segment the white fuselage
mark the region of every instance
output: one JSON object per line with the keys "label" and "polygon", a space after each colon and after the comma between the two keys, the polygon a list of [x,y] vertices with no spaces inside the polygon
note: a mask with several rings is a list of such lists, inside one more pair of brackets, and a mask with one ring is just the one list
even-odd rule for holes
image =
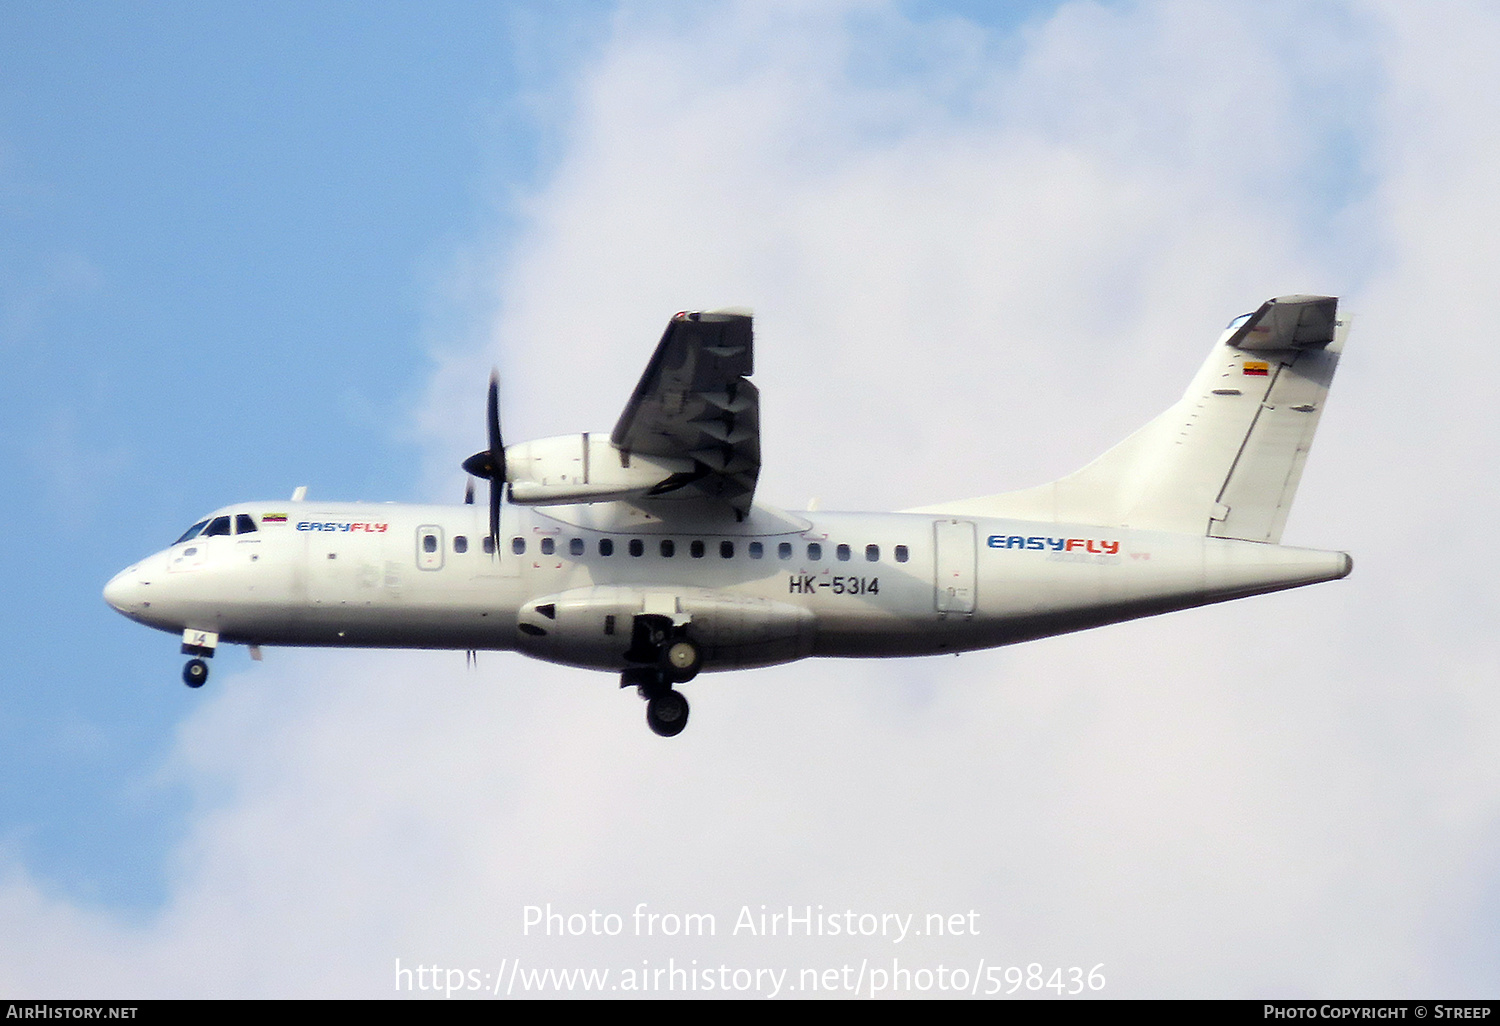
{"label": "white fuselage", "polygon": [[474,506],[284,502],[239,504],[216,512],[255,529],[191,539],[141,561],[115,577],[104,592],[111,605],[132,619],[170,632],[210,631],[226,642],[266,645],[515,650],[549,661],[615,671],[625,669],[634,616],[657,613],[689,628],[704,648],[704,671],[766,665],[811,656],[923,655],[992,647],[1143,616],[1344,577],[1351,567],[1347,554],[1183,534],[912,513],[785,513],[757,506],[743,522],[672,520],[670,525],[628,503],[504,508],[498,553],[487,552],[487,510]]}

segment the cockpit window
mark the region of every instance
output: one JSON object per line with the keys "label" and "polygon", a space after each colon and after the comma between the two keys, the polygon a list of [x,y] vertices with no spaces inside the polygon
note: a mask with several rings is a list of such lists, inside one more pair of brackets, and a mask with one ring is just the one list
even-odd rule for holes
{"label": "cockpit window", "polygon": [[253,517],[250,515],[241,513],[235,516],[235,534],[242,535],[252,533],[257,531],[257,526]]}
{"label": "cockpit window", "polygon": [[221,535],[226,536],[231,533],[230,524],[230,517],[226,515],[215,518],[211,521],[203,533],[204,537],[217,536]]}
{"label": "cockpit window", "polygon": [[202,529],[207,525],[208,519],[196,523],[172,544],[179,544],[197,536]]}
{"label": "cockpit window", "polygon": [[1254,313],[1245,313],[1233,319],[1227,326],[1225,330],[1235,330],[1242,326]]}

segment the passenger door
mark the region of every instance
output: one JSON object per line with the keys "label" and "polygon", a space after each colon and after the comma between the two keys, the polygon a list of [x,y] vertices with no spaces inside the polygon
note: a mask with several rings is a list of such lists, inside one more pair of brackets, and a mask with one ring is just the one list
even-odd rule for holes
{"label": "passenger door", "polygon": [[977,552],[975,526],[972,522],[955,520],[934,521],[935,541],[935,603],[938,613],[974,613],[976,597],[975,577]]}

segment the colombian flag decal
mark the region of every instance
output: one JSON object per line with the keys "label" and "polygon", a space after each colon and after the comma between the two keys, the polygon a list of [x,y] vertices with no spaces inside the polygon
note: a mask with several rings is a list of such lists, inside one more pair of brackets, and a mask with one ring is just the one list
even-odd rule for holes
{"label": "colombian flag decal", "polygon": [[283,513],[271,513],[263,515],[262,519],[262,523],[287,523],[287,515]]}
{"label": "colombian flag decal", "polygon": [[1247,376],[1267,376],[1269,372],[1269,366],[1267,362],[1253,361],[1246,361],[1243,365],[1243,374]]}

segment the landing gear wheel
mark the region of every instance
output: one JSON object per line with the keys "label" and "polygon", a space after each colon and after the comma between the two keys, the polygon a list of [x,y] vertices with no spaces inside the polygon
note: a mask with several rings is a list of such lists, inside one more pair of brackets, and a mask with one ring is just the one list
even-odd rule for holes
{"label": "landing gear wheel", "polygon": [[687,682],[695,677],[702,663],[702,654],[696,643],[687,638],[678,638],[667,643],[661,651],[661,666],[665,673],[669,674],[672,680],[679,683]]}
{"label": "landing gear wheel", "polygon": [[647,723],[658,736],[671,737],[682,732],[688,720],[689,708],[687,701],[680,693],[674,690],[666,690],[647,701]]}
{"label": "landing gear wheel", "polygon": [[203,659],[194,658],[186,663],[183,673],[183,680],[188,687],[195,688],[202,687],[209,677],[209,666]]}

